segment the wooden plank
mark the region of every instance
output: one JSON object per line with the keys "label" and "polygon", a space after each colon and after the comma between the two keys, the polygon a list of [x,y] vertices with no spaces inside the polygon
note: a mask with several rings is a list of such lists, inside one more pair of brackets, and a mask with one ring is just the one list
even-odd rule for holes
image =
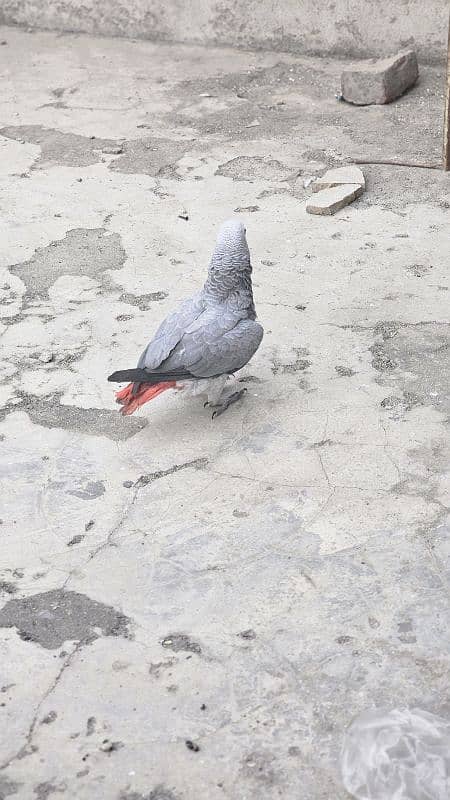
{"label": "wooden plank", "polygon": [[444,134],[443,166],[444,171],[450,171],[450,18],[449,20],[448,42],[447,61],[446,79],[445,100]]}

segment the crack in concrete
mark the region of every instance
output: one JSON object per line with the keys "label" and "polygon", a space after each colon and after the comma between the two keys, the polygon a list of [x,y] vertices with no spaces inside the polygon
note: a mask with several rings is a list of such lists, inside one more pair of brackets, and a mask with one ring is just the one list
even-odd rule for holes
{"label": "crack in concrete", "polygon": [[[136,502],[141,488],[150,484],[157,480],[180,471],[188,468],[201,469],[205,467],[208,463],[207,458],[200,458],[181,464],[177,464],[165,470],[161,470],[147,475],[143,475],[138,478],[133,485],[134,490],[130,499],[122,511],[119,519],[108,534],[105,540],[98,545],[89,555],[87,559],[84,563],[84,567],[97,557],[98,554],[109,547],[118,546],[112,541],[125,522],[131,509]],[[75,573],[79,571],[77,566],[77,569],[70,571],[61,588],[65,589]]]}
{"label": "crack in concrete", "polygon": [[2,771],[10,766],[14,762],[22,759],[32,754],[37,749],[33,743],[33,739],[41,709],[46,700],[50,697],[57,687],[64,673],[70,666],[78,653],[85,643],[81,640],[75,646],[71,653],[66,656],[61,667],[56,676],[40,700],[37,705],[26,735],[24,744],[15,754],[5,761],[0,764],[0,770]]}

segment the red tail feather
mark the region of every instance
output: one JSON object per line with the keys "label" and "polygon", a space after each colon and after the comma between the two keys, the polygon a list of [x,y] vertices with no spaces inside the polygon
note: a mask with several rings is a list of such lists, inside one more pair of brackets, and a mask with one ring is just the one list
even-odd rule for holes
{"label": "red tail feather", "polygon": [[176,381],[168,381],[159,383],[154,385],[142,384],[135,395],[132,394],[133,384],[131,383],[123,389],[116,393],[116,402],[122,405],[121,415],[129,415],[133,413],[141,406],[165,391],[176,386]]}

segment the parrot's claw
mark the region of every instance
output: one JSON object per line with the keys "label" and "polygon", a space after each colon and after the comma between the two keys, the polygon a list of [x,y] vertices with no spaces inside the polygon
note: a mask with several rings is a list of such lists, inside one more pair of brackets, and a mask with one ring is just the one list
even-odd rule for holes
{"label": "parrot's claw", "polygon": [[247,390],[248,389],[244,388],[239,391],[235,392],[225,399],[223,403],[212,406],[215,409],[212,414],[212,419],[216,418],[222,414],[233,404],[243,397]]}

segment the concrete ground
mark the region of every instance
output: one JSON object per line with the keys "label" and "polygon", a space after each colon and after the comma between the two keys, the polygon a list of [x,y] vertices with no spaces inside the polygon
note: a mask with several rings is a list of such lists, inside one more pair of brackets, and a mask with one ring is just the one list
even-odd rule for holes
{"label": "concrete ground", "polygon": [[[3,28],[0,33],[2,91],[1,172],[2,387],[1,392],[2,513],[0,571],[0,798],[76,800],[298,800],[344,800],[338,764],[343,733],[355,715],[366,708],[412,706],[449,716],[449,528],[445,526],[448,496],[449,176],[437,170],[367,165],[367,192],[331,219],[306,215],[304,180],[350,158],[440,161],[444,73],[436,67],[422,67],[419,86],[390,107],[357,108],[336,101],[341,62],[284,55],[32,33]],[[200,402],[166,394],[127,420],[117,415],[109,372],[130,365],[173,304],[202,284],[219,223],[238,212],[246,222],[253,261],[256,306],[266,332],[260,351],[244,371],[249,390],[245,400],[214,421]]]}

